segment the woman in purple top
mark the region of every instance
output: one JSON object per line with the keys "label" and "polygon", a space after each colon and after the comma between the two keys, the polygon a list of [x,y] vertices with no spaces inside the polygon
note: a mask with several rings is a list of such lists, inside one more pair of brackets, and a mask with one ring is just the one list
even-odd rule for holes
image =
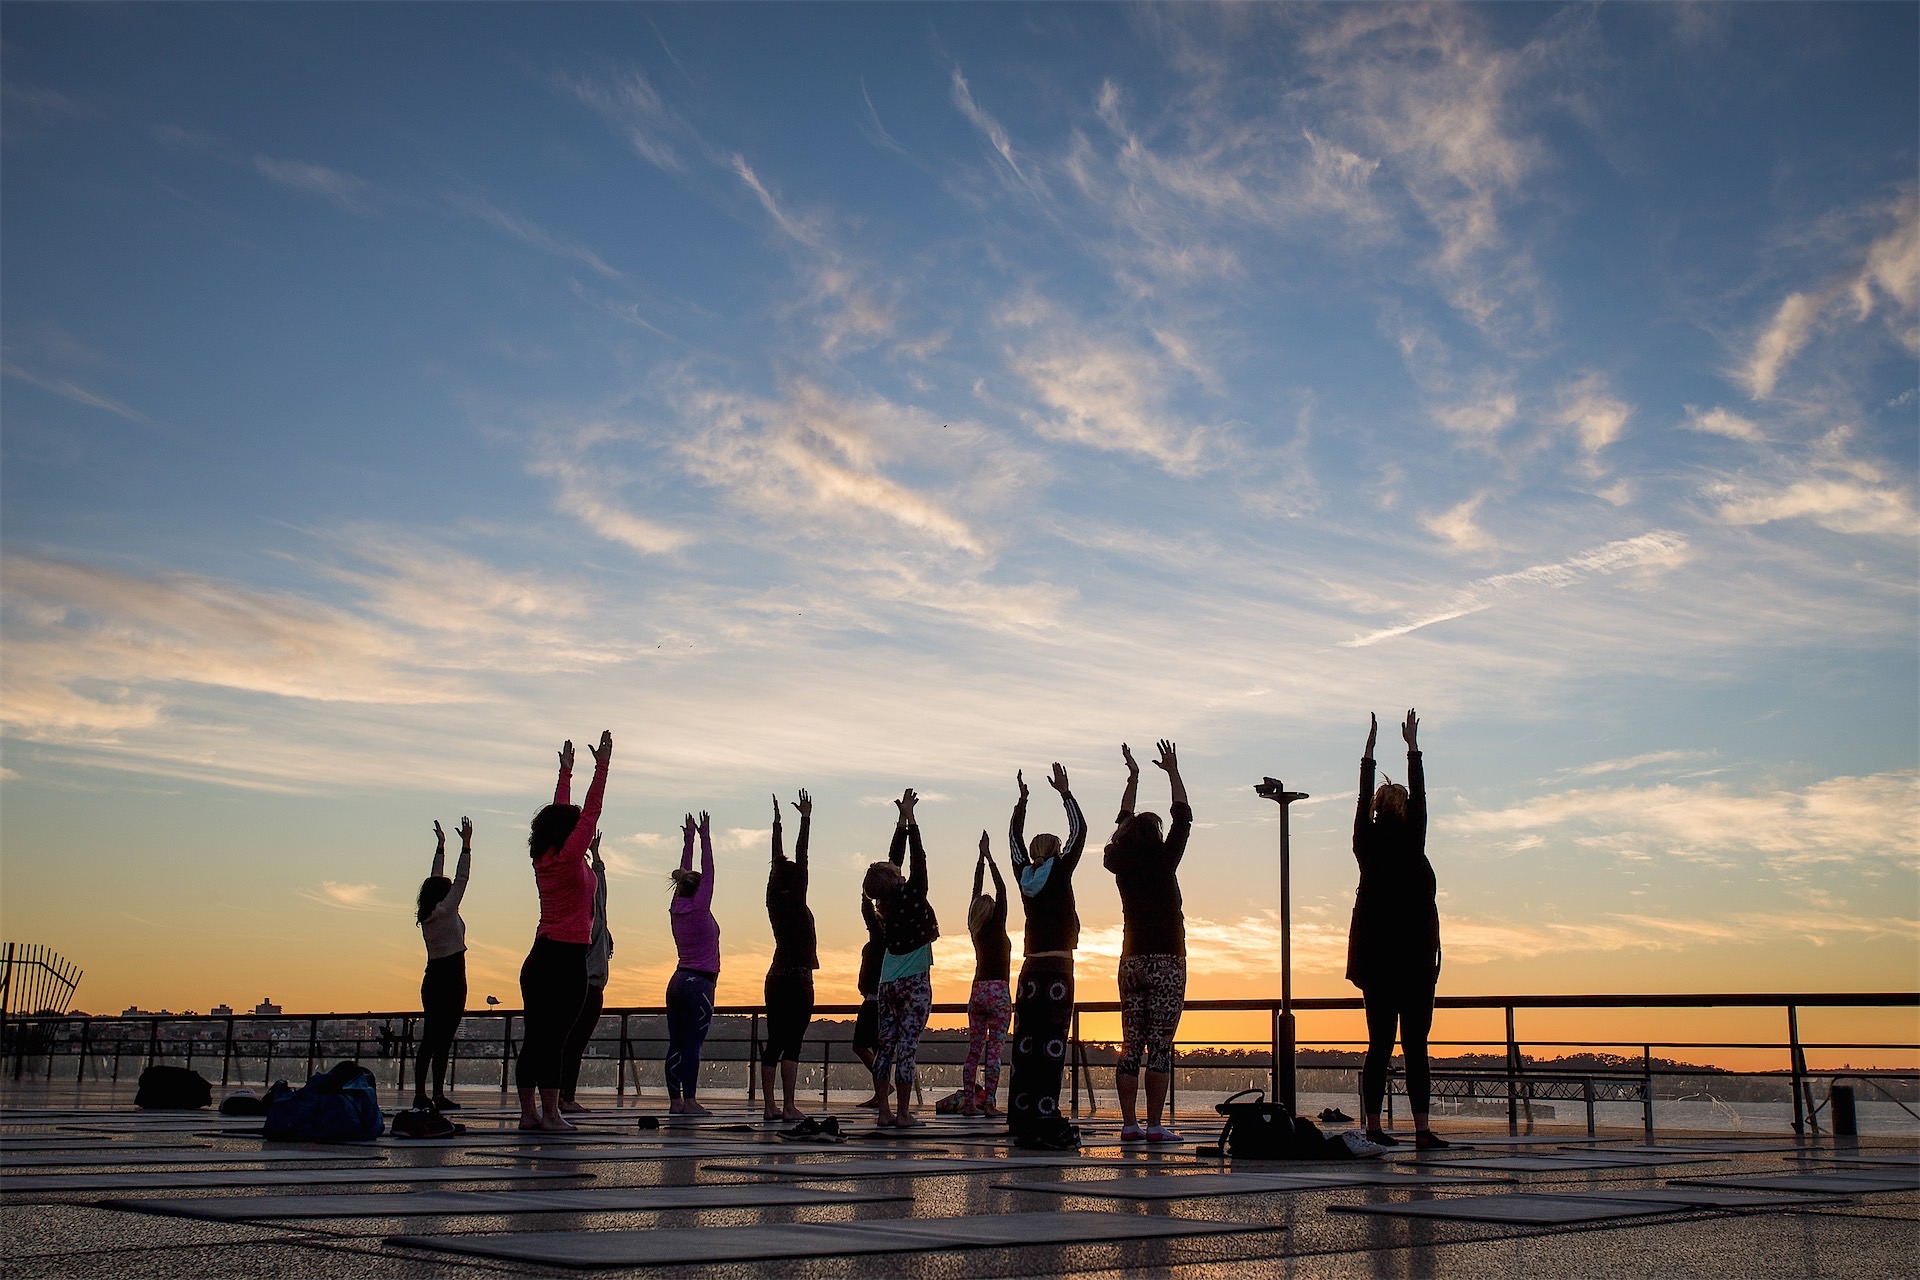
{"label": "woman in purple top", "polygon": [[[667,984],[666,999],[669,1043],[665,1066],[670,1113],[700,1116],[712,1114],[695,1100],[702,1047],[710,1026],[720,962],[719,927],[711,909],[714,875],[709,813],[701,811],[697,826],[691,813],[685,815],[682,864],[670,875],[676,891],[670,906],[670,922],[678,953],[678,967]],[[697,871],[691,866],[696,832],[700,841],[701,865]]]}

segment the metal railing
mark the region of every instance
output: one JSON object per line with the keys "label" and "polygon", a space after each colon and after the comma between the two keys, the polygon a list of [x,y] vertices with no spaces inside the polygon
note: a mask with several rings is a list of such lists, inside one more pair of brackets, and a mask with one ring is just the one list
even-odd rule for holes
{"label": "metal railing", "polygon": [[[1436,1010],[1501,1012],[1505,1020],[1505,1040],[1432,1040],[1432,1050],[1497,1050],[1501,1061],[1463,1073],[1504,1086],[1509,1127],[1516,1130],[1531,1100],[1553,1081],[1636,1080],[1649,1134],[1653,1132],[1654,1077],[1777,1080],[1788,1087],[1795,1133],[1818,1128],[1812,1082],[1846,1077],[1920,1082],[1920,1042],[1806,1042],[1800,1036],[1801,1009],[1920,1009],[1920,992],[1887,993],[1647,994],[1437,997]],[[119,1079],[124,1063],[219,1061],[221,1087],[284,1077],[301,1080],[340,1058],[386,1058],[395,1062],[393,1085],[405,1092],[422,1017],[416,1010],[359,1013],[195,1016],[161,1014],[126,1017],[10,1016],[0,1027],[0,1053],[12,1058],[11,1076],[69,1074],[77,1082]],[[1784,1039],[1725,1041],[1601,1040],[1521,1040],[1517,1024],[1521,1011],[1767,1009],[1783,1020]],[[1175,1095],[1182,1071],[1265,1069],[1274,1095],[1281,1088],[1281,1003],[1276,1000],[1192,1000],[1187,1013],[1265,1015],[1271,1032],[1264,1040],[1189,1039],[1175,1073]],[[586,1061],[613,1066],[615,1095],[641,1091],[641,1067],[665,1056],[665,1007],[654,1005],[604,1009]],[[511,1084],[521,1010],[492,1008],[466,1014],[449,1064],[454,1076],[478,1068],[504,1092]],[[816,1066],[824,1104],[838,1069],[843,1082],[867,1081],[850,1045],[857,1004],[821,1004],[807,1038],[809,1080]],[[755,1100],[765,1009],[757,1005],[718,1006],[703,1058],[718,1067],[745,1064],[745,1097]],[[1113,1041],[1083,1037],[1082,1018],[1117,1015],[1118,1002],[1089,1000],[1076,1006],[1072,1026],[1070,1105],[1074,1115],[1100,1107],[1092,1070],[1113,1060]],[[1779,1068],[1737,1071],[1656,1063],[1655,1050],[1756,1050],[1781,1054]],[[1364,1039],[1300,1040],[1301,1070],[1354,1071]],[[1807,1054],[1843,1051],[1899,1056],[1911,1065],[1876,1069],[1814,1069]],[[1611,1069],[1567,1068],[1538,1060],[1529,1049],[1623,1050]],[[956,1065],[965,1050],[964,1033],[932,1029],[921,1042],[920,1063],[938,1067]],[[1354,1012],[1364,1007],[1358,997],[1296,997],[1295,1014]],[[965,1019],[964,1002],[935,1004],[934,1017]],[[1255,1055],[1220,1062],[1220,1049]],[[1352,1061],[1305,1061],[1344,1054]]]}

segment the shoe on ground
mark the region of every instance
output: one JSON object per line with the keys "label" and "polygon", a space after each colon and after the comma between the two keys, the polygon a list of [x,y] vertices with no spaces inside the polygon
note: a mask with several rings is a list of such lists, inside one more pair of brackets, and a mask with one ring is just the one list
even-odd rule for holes
{"label": "shoe on ground", "polygon": [[1373,1144],[1385,1147],[1393,1147],[1401,1145],[1400,1140],[1384,1130],[1368,1130],[1365,1134],[1366,1139]]}
{"label": "shoe on ground", "polygon": [[1381,1156],[1389,1149],[1385,1146],[1372,1142],[1362,1133],[1356,1130],[1352,1130],[1337,1135],[1355,1158],[1369,1158]]}
{"label": "shoe on ground", "polygon": [[411,1104],[411,1110],[437,1110],[425,1094],[416,1094]]}
{"label": "shoe on ground", "polygon": [[1124,1143],[1133,1142],[1138,1142],[1146,1140],[1146,1132],[1136,1124],[1123,1125],[1119,1135],[1119,1141]]}
{"label": "shoe on ground", "polygon": [[456,1110],[461,1109],[461,1104],[443,1095],[437,1095],[432,1100],[432,1106],[434,1110],[439,1111]]}
{"label": "shoe on ground", "polygon": [[1145,1139],[1148,1143],[1159,1144],[1176,1144],[1183,1141],[1177,1133],[1163,1126],[1151,1126],[1146,1132]]}
{"label": "shoe on ground", "polygon": [[1079,1129],[1070,1125],[1061,1125],[1060,1127],[1040,1132],[1024,1134],[1015,1139],[1015,1146],[1022,1149],[1050,1151],[1064,1151],[1077,1150],[1080,1144]]}
{"label": "shoe on ground", "polygon": [[1441,1138],[1430,1130],[1416,1131],[1415,1140],[1415,1146],[1417,1150],[1441,1150],[1451,1148],[1453,1144]]}
{"label": "shoe on ground", "polygon": [[1319,1114],[1319,1119],[1322,1123],[1331,1124],[1337,1123],[1346,1124],[1352,1124],[1352,1118],[1338,1108],[1325,1108]]}

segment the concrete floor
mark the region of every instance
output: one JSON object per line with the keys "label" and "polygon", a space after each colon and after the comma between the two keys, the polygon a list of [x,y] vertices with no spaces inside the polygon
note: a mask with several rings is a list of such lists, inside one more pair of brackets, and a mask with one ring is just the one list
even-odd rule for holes
{"label": "concrete floor", "polygon": [[[1251,1277],[1884,1277],[1920,1274],[1920,1167],[1910,1190],[1850,1196],[1844,1203],[1763,1212],[1684,1212],[1588,1226],[1528,1226],[1331,1213],[1330,1206],[1462,1193],[1462,1188],[1369,1187],[1139,1201],[1063,1196],[995,1187],[991,1183],[1117,1177],[1113,1165],[1068,1168],[1023,1164],[996,1142],[999,1132],[988,1123],[930,1118],[926,1137],[913,1145],[942,1145],[954,1156],[995,1158],[990,1173],[942,1173],[931,1166],[905,1170],[898,1176],[806,1185],[895,1192],[911,1199],[776,1208],[284,1220],[233,1225],[117,1209],[114,1203],[134,1198],[376,1190],[366,1185],[308,1187],[275,1185],[275,1168],[260,1169],[256,1186],[172,1191],[82,1190],[24,1194],[7,1186],[17,1176],[60,1170],[22,1167],[46,1143],[79,1138],[82,1149],[102,1149],[113,1139],[62,1126],[103,1124],[124,1135],[259,1156],[260,1141],[239,1136],[204,1136],[223,1127],[218,1116],[131,1112],[124,1099],[77,1098],[73,1089],[10,1085],[0,1094],[0,1263],[9,1277],[375,1276],[579,1275],[582,1272],[393,1247],[388,1236],[843,1222],[1067,1210],[1236,1223],[1258,1228],[1244,1234],[617,1269],[599,1274],[656,1276],[915,1277],[1168,1275],[1219,1280]],[[1599,1188],[1659,1187],[1670,1179],[1799,1169],[1790,1150],[1741,1150],[1702,1163],[1487,1176],[1465,1192],[1577,1192]],[[461,1189],[691,1185],[736,1179],[704,1168],[701,1160],[498,1163],[593,1176],[549,1183],[471,1183]],[[755,1131],[719,1131],[754,1119],[742,1108],[691,1129],[666,1130],[737,1148],[743,1156],[800,1160],[841,1149],[785,1145]],[[496,1160],[485,1147],[381,1143],[389,1164],[470,1168]],[[662,1136],[634,1127],[651,1109],[605,1110],[585,1119],[591,1127],[636,1143]],[[475,1135],[512,1127],[496,1093],[474,1093],[463,1117]],[[1111,1118],[1094,1118],[1089,1157],[1122,1158]],[[1837,1153],[1831,1139],[1808,1145],[1828,1154],[1914,1150],[1914,1141],[1868,1139]],[[1474,1155],[1555,1151],[1559,1143],[1482,1147]],[[1484,1121],[1460,1123],[1449,1135],[1504,1136]],[[1792,1143],[1792,1135],[1738,1135],[1762,1147]],[[1542,1130],[1569,1145],[1585,1142],[1584,1129]],[[1662,1144],[1693,1137],[1725,1141],[1730,1136],[1660,1133]],[[1601,1135],[1623,1146],[1641,1141],[1637,1131]],[[1187,1170],[1219,1164],[1182,1155],[1174,1163]],[[95,1176],[147,1166],[87,1166]],[[866,1127],[854,1115],[842,1117],[851,1131]],[[1210,1141],[1196,1120],[1188,1136]]]}

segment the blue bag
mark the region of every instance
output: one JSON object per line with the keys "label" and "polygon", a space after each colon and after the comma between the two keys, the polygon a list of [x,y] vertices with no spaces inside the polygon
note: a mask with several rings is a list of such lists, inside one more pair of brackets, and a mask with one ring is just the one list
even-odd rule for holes
{"label": "blue bag", "polygon": [[263,1133],[269,1140],[320,1142],[346,1142],[371,1140],[385,1132],[385,1121],[378,1105],[374,1076],[356,1062],[341,1062],[326,1072],[314,1076],[304,1088],[286,1093],[277,1092],[270,1098]]}

